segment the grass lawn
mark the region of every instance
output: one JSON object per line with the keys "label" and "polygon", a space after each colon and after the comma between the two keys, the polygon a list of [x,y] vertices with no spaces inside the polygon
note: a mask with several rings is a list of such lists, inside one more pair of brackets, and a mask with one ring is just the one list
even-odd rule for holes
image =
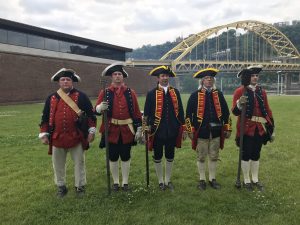
{"label": "grass lawn", "polygon": [[[133,192],[126,193],[120,192],[107,197],[106,186],[105,151],[98,149],[99,136],[86,153],[87,178],[88,182],[86,195],[81,199],[77,199],[73,190],[74,183],[73,170],[73,164],[68,155],[67,168],[67,184],[70,192],[64,199],[56,199],[56,188],[54,184],[51,158],[47,154],[47,147],[41,144],[37,137],[39,130],[38,126],[43,104],[33,104],[6,106],[0,106],[0,188],[0,225],[70,224],[126,224],[130,225],[139,224],[163,225],[196,224],[241,224],[245,225],[261,224],[296,225],[300,224],[300,182],[299,157],[300,143],[299,139],[300,117],[300,97],[284,96],[270,96],[269,101],[274,115],[276,127],[276,139],[274,143],[264,146],[261,154],[260,179],[265,185],[265,192],[256,192],[250,193],[245,190],[238,190],[234,187],[236,176],[238,152],[234,142],[235,124],[232,137],[226,141],[225,146],[220,155],[217,173],[217,179],[223,187],[218,191],[209,188],[202,193],[196,188],[198,177],[195,152],[191,149],[189,140],[185,141],[183,148],[176,151],[172,180],[176,190],[172,193],[168,191],[163,192],[159,191],[153,164],[150,160],[150,189],[145,188],[145,149],[140,145],[132,148],[131,172],[129,181]],[[232,97],[227,95],[228,103],[231,107]],[[186,105],[188,95],[183,95],[183,101]],[[144,105],[144,98],[139,98],[140,106]],[[236,119],[232,116],[234,124]]]}

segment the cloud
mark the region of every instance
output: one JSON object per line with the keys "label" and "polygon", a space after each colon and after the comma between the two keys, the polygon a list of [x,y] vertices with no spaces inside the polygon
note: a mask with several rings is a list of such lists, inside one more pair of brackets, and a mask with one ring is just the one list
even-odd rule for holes
{"label": "cloud", "polygon": [[70,10],[70,8],[68,4],[68,1],[54,0],[42,0],[44,1],[38,0],[21,0],[23,1],[19,1],[19,5],[23,8],[26,13],[31,13],[42,14],[49,13],[55,10],[62,11],[66,11]]}
{"label": "cloud", "polygon": [[189,22],[183,19],[179,18],[174,14],[164,10],[160,10],[160,12],[158,12],[154,13],[150,11],[146,11],[142,10],[142,11],[137,12],[133,17],[132,21],[128,24],[127,23],[124,27],[127,32],[153,32],[172,29],[175,28],[179,28],[183,26],[189,25]]}

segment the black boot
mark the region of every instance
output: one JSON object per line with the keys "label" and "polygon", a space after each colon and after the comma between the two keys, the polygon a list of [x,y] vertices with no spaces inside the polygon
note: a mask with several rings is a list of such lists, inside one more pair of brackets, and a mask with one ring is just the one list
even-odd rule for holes
{"label": "black boot", "polygon": [[263,184],[258,181],[259,182],[253,183],[252,183],[254,187],[255,187],[260,191],[264,191],[264,187]]}
{"label": "black boot", "polygon": [[216,179],[212,179],[212,181],[209,181],[210,186],[215,189],[220,189],[221,188],[220,184],[216,182]]}
{"label": "black boot", "polygon": [[166,188],[164,184],[165,183],[159,183],[159,186],[160,190],[164,191]]}
{"label": "black boot", "polygon": [[61,186],[58,186],[57,196],[58,198],[62,198],[66,195],[68,191],[65,185]]}
{"label": "black boot", "polygon": [[83,197],[85,193],[85,186],[81,186],[79,187],[75,187],[76,196],[79,197]]}
{"label": "black boot", "polygon": [[248,191],[252,192],[253,190],[253,188],[252,183],[243,183],[243,187]]}
{"label": "black boot", "polygon": [[202,191],[206,190],[206,181],[204,180],[200,180],[197,186],[197,188],[200,190],[204,190]]}

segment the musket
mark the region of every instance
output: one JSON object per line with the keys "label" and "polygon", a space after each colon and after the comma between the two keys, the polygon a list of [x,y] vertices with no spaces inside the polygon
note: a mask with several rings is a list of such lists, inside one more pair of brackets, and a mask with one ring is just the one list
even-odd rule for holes
{"label": "musket", "polygon": [[[108,125],[107,110],[104,110],[103,113],[104,131],[105,144],[106,154],[106,167],[107,183],[107,187],[108,195],[112,194],[111,193],[110,173],[109,155],[109,150],[108,133]],[[105,85],[105,80],[101,81],[103,85],[104,95],[103,101],[107,101]]]}
{"label": "musket", "polygon": [[[240,131],[239,148],[239,155],[238,168],[237,172],[236,185],[235,183],[236,188],[241,188],[241,182],[240,178],[241,172],[241,164],[243,149],[244,130],[245,119],[246,109],[246,104],[244,103],[243,102],[242,107],[240,119]],[[243,96],[245,95],[246,88],[244,85]]]}
{"label": "musket", "polygon": [[146,179],[147,187],[149,187],[149,160],[148,143],[148,137],[149,127],[147,125],[147,117],[144,117],[142,123],[142,131],[144,132],[145,138],[145,154],[146,158],[145,156],[146,164]]}

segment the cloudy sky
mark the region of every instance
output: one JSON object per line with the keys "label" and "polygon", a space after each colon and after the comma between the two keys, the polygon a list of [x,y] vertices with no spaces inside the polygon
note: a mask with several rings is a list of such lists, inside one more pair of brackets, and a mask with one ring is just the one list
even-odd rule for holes
{"label": "cloudy sky", "polygon": [[0,0],[0,18],[6,19],[87,38],[99,41],[130,48],[135,48],[150,44],[161,44],[167,41],[174,41],[176,37],[182,36],[186,37],[190,34],[199,32],[212,27],[242,20],[257,20],[268,23],[296,20],[300,20],[300,5],[299,0],[198,0]]}

